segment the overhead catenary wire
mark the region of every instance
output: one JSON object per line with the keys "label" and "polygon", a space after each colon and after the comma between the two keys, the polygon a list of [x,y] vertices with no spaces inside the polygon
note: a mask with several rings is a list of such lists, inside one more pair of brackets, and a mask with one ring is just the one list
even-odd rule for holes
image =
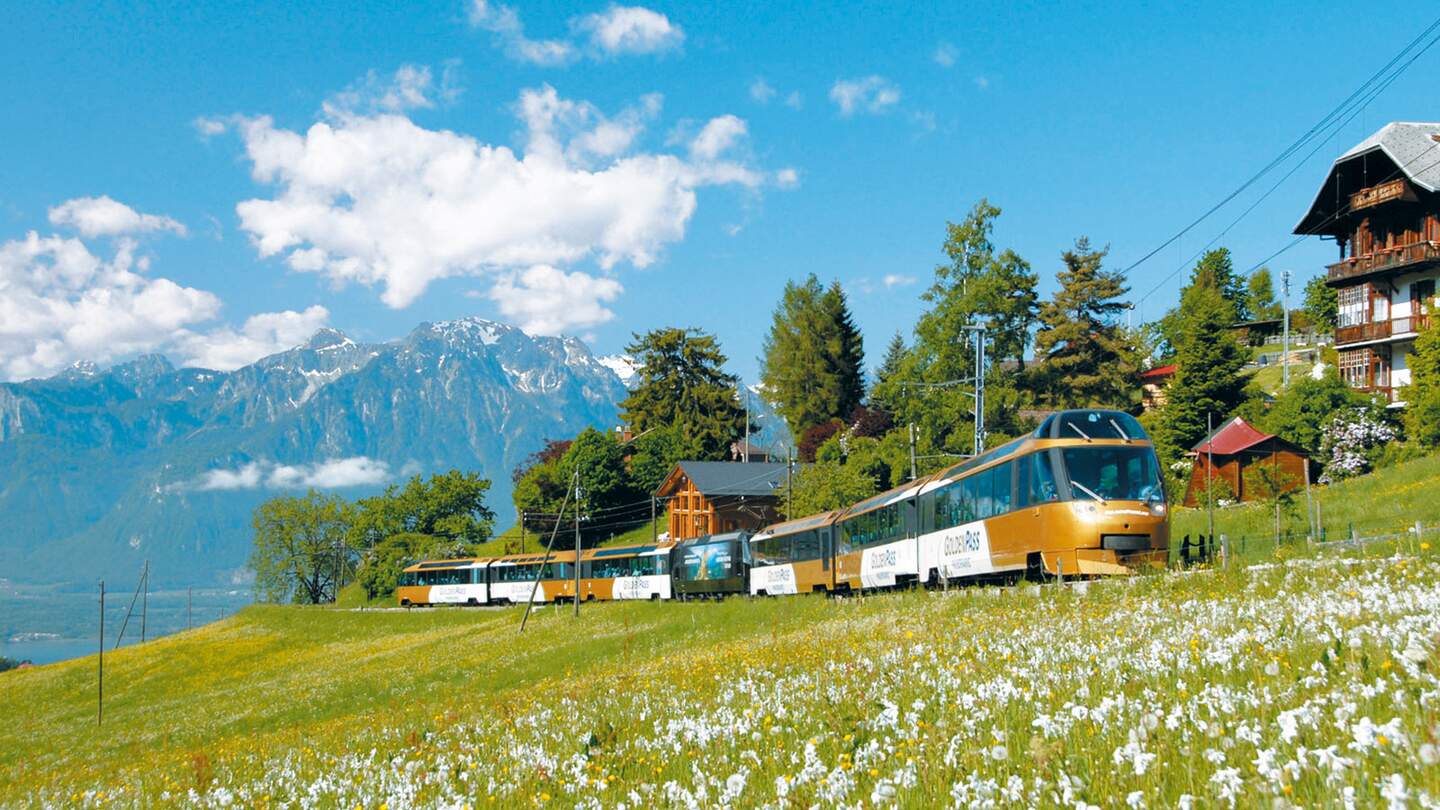
{"label": "overhead catenary wire", "polygon": [[[1382,90],[1409,67],[1416,59],[1433,45],[1434,40],[1411,59],[1405,63],[1388,78],[1383,78],[1413,49],[1440,26],[1440,18],[1436,18],[1424,31],[1408,43],[1388,62],[1373,74],[1344,100],[1271,161],[1206,211],[1123,270],[1122,275],[1128,274],[1185,235],[1241,194],[1315,138],[1319,132],[1329,127],[1333,120],[1344,115],[1353,107],[1363,108],[1376,96],[1368,92],[1377,81],[1383,81]],[[1357,100],[1364,98],[1364,104],[1357,105]]]}
{"label": "overhead catenary wire", "polygon": [[[1188,259],[1180,264],[1138,299],[1136,303],[1142,303],[1157,292],[1179,273],[1190,267],[1222,238],[1301,168],[1341,130],[1358,116],[1368,104],[1386,90],[1402,73],[1440,41],[1439,35],[1410,57],[1408,61],[1367,94],[1362,103],[1355,105],[1345,118],[1332,122],[1330,135],[1324,138],[1283,176],[1203,247]],[[1241,275],[1248,276],[1275,258],[1304,241],[1302,236],[1257,264]],[[1320,224],[1327,224],[1348,211],[1338,210]],[[1440,24],[1438,20],[1419,37],[1425,37]],[[1413,42],[1389,64],[1393,64],[1414,44]]]}

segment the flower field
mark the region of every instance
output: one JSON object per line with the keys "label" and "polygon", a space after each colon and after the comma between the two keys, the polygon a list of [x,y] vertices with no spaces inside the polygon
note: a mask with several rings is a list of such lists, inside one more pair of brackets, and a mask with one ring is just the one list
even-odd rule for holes
{"label": "flower field", "polygon": [[94,717],[94,659],[0,676],[0,806],[441,807],[1063,806],[1068,807],[1440,807],[1440,555],[1416,548],[1414,555],[1285,559],[1228,571],[1192,571],[1058,589],[980,587],[835,600],[812,598],[585,607],[580,619],[547,608],[520,638],[517,611],[358,612],[255,607],[216,625],[107,656],[107,717],[98,729]]}

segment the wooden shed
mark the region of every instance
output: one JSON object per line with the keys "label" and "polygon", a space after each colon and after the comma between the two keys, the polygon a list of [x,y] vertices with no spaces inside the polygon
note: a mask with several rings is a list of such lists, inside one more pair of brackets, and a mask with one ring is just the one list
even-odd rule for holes
{"label": "wooden shed", "polygon": [[654,494],[669,505],[668,529],[671,539],[680,540],[741,529],[754,531],[779,519],[777,510],[785,491],[787,465],[783,463],[751,462],[680,461]]}
{"label": "wooden shed", "polygon": [[1183,502],[1185,506],[1198,506],[1209,483],[1234,495],[1238,501],[1254,500],[1261,495],[1251,491],[1250,473],[1259,465],[1268,465],[1281,475],[1287,492],[1303,487],[1307,479],[1307,466],[1311,464],[1308,451],[1277,436],[1261,432],[1238,416],[1222,425],[1193,448],[1190,455],[1194,460],[1191,476]]}

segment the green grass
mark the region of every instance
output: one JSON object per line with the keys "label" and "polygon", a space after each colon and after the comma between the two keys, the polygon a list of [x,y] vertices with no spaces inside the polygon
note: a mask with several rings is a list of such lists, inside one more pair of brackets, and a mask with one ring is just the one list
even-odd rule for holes
{"label": "green grass", "polygon": [[[721,603],[621,603],[539,610],[521,637],[519,609],[367,610],[254,606],[222,622],[106,655],[105,723],[95,725],[95,658],[0,674],[0,805],[169,806],[463,807],[574,806],[589,796],[605,806],[777,806],[982,803],[1004,788],[1017,806],[1077,802],[1121,807],[1132,793],[1153,807],[1174,806],[1188,793],[1203,806],[1225,806],[1227,791],[1249,805],[1331,806],[1342,787],[1353,786],[1360,805],[1375,805],[1397,777],[1407,791],[1440,795],[1440,769],[1423,766],[1437,740],[1436,687],[1440,557],[1427,547],[1403,558],[1382,546],[1310,558],[1288,550],[1264,567],[1153,575],[1064,589],[973,587],[849,598],[732,599]],[[1333,746],[1351,763],[1332,774],[1305,753]],[[1289,733],[1283,714],[1293,711],[1302,719]]]}
{"label": "green grass", "polygon": [[[521,537],[517,523],[478,548],[477,556],[499,556],[516,551],[520,548]],[[638,525],[601,541],[598,546],[602,547],[650,543],[652,535],[651,522],[644,521]],[[530,530],[524,534],[524,548],[529,551],[542,551],[550,535]],[[556,539],[556,546],[563,549],[573,547],[573,535],[563,525]],[[668,530],[668,513],[661,513],[656,518],[654,531],[658,534]],[[616,529],[626,529],[623,525]]]}
{"label": "green grass", "polygon": [[[1427,532],[1440,528],[1440,454],[1407,461],[1329,486],[1312,485],[1311,497],[1318,504],[1327,539],[1337,539],[1348,536],[1352,527],[1362,536],[1400,532],[1412,529],[1417,519],[1430,528]],[[1242,537],[1254,541],[1275,536],[1275,513],[1272,505],[1250,503],[1215,510],[1215,532],[1237,540]],[[1206,533],[1207,513],[1202,509],[1176,508],[1172,516],[1172,541],[1177,545],[1184,534],[1196,536]],[[1290,508],[1282,510],[1281,531],[1302,539],[1306,532],[1306,501],[1303,488],[1297,491]]]}

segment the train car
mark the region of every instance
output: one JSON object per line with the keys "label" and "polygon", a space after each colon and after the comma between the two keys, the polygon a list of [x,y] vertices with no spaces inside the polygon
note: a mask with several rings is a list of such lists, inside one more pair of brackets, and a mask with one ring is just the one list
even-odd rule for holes
{"label": "train car", "polygon": [[[490,560],[486,568],[490,602],[495,603],[523,604],[529,601],[541,603],[573,599],[575,554],[571,551],[553,551],[548,556],[542,552],[510,555]],[[538,570],[540,579],[538,588],[535,583]]]}
{"label": "train car", "polygon": [[834,557],[836,522],[843,510],[837,510],[768,526],[750,539],[751,561],[749,592],[753,595],[781,595],[832,591],[835,587]]}
{"label": "train car", "polygon": [[920,580],[918,500],[922,489],[932,478],[926,477],[862,501],[843,511],[836,520],[833,528],[835,563],[835,589],[841,591],[892,587],[913,584]]}
{"label": "train car", "polygon": [[668,541],[656,544],[601,548],[584,551],[581,558],[581,598],[586,601],[606,600],[669,599],[673,596],[670,573],[670,555],[673,544]]}
{"label": "train car", "polygon": [[679,599],[704,598],[722,598],[727,595],[748,593],[751,561],[750,533],[743,531],[689,538],[674,546],[671,551],[670,567],[673,595]]}
{"label": "train car", "polygon": [[1128,414],[1113,410],[1085,409],[1052,413],[1034,432],[933,476],[921,486],[918,496],[918,570],[922,582],[962,577],[1027,574],[1032,577],[1060,574],[1086,576],[1126,574],[1141,566],[1165,563],[1169,537],[1168,511],[1156,452],[1140,424]]}
{"label": "train car", "polygon": [[486,580],[486,558],[461,559],[419,562],[408,567],[402,572],[396,592],[397,601],[402,607],[444,604],[461,604],[478,605],[488,603],[488,584]]}

